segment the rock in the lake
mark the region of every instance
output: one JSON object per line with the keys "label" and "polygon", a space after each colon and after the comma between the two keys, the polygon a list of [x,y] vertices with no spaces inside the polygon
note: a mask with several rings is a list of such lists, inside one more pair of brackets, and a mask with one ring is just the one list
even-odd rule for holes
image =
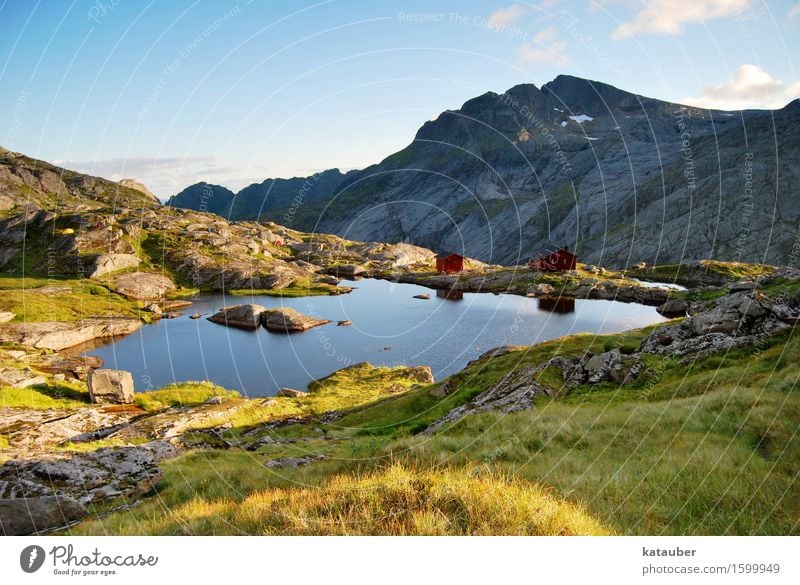
{"label": "rock in the lake", "polygon": [[284,308],[265,310],[261,315],[263,325],[270,331],[281,332],[295,332],[304,331],[310,328],[330,323],[330,320],[318,319],[305,315],[291,308],[284,307]]}
{"label": "rock in the lake", "polygon": [[422,294],[418,294],[413,296],[413,298],[417,299],[426,300],[430,300],[431,296],[430,294],[424,293]]}
{"label": "rock in the lake", "polygon": [[92,402],[97,403],[127,404],[133,402],[134,394],[133,376],[130,372],[121,370],[99,369],[91,372],[88,378],[88,386]]}
{"label": "rock in the lake", "polygon": [[123,274],[114,279],[112,287],[114,291],[130,299],[147,301],[148,300],[158,300],[164,297],[168,293],[176,289],[175,285],[170,278],[162,274],[145,272],[135,272],[131,273]]}
{"label": "rock in the lake", "polygon": [[18,536],[47,531],[67,526],[84,517],[88,514],[86,508],[73,498],[66,496],[44,496],[29,498],[12,498],[0,499],[0,532],[7,536]]}
{"label": "rock in the lake", "polygon": [[251,329],[257,329],[261,323],[262,315],[267,308],[256,304],[243,304],[224,308],[208,318],[209,321],[235,327]]}
{"label": "rock in the lake", "polygon": [[115,271],[129,268],[138,267],[140,260],[135,254],[113,253],[99,254],[94,261],[94,266],[88,275],[89,278],[96,279]]}
{"label": "rock in the lake", "polygon": [[277,396],[288,397],[292,397],[294,398],[299,397],[303,397],[308,395],[308,393],[303,391],[289,388],[280,388],[276,394]]}
{"label": "rock in the lake", "polygon": [[675,317],[684,316],[689,306],[685,300],[681,299],[670,299],[656,308],[658,313],[666,317]]}
{"label": "rock in the lake", "polygon": [[340,320],[339,322],[338,320],[337,326],[348,326],[352,325],[352,321],[350,320]]}

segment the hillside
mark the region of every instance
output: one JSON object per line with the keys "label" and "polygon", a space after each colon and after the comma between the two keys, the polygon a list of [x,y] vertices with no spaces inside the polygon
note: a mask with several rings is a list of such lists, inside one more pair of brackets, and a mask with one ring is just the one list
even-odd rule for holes
{"label": "hillside", "polygon": [[[796,100],[780,110],[725,112],[686,107],[633,94],[602,83],[561,75],[540,88],[525,83],[500,94],[490,92],[466,102],[460,109],[446,111],[420,128],[411,145],[366,169],[341,175],[336,170],[323,173],[324,181],[271,179],[240,191],[228,212],[232,219],[272,219],[302,230],[344,234],[359,240],[407,241],[439,251],[456,251],[486,262],[510,265],[560,245],[570,245],[584,261],[619,268],[642,260],[651,264],[711,258],[782,265],[788,262],[800,216],[798,169],[800,165],[800,101]],[[198,198],[185,191],[171,200],[172,205],[198,209]],[[308,183],[315,188],[292,206],[292,201]]]}

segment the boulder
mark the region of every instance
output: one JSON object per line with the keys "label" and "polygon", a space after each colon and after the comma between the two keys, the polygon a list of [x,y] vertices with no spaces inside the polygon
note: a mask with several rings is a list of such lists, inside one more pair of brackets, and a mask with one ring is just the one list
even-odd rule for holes
{"label": "boulder", "polygon": [[429,300],[430,300],[431,296],[430,294],[424,293],[422,294],[418,294],[413,296],[414,299]]}
{"label": "boulder", "polygon": [[175,285],[170,278],[162,274],[146,272],[133,272],[118,276],[114,279],[112,287],[114,291],[130,299],[147,301],[150,300],[158,300],[168,293],[176,289]]}
{"label": "boulder", "polygon": [[655,309],[660,314],[666,317],[677,317],[686,315],[689,305],[684,299],[670,299]]}
{"label": "boulder", "polygon": [[428,366],[418,366],[409,368],[406,376],[410,379],[421,384],[431,384],[435,382],[434,376],[430,367]]}
{"label": "boulder", "polygon": [[27,535],[51,530],[67,526],[86,516],[88,512],[85,507],[76,500],[67,496],[52,496],[25,498],[12,498],[0,499],[0,532],[7,536],[16,536]]}
{"label": "boulder", "polygon": [[585,364],[585,370],[588,376],[588,383],[595,383],[615,378],[611,371],[621,369],[621,351],[616,348],[611,350],[591,357]]}
{"label": "boulder", "polygon": [[318,319],[304,315],[293,309],[289,308],[279,308],[277,309],[265,310],[261,315],[263,325],[270,331],[281,332],[295,332],[304,331],[310,328],[330,323],[330,320]]}
{"label": "boulder", "polygon": [[337,322],[337,326],[348,326],[352,325],[352,321],[350,320],[341,320]]}
{"label": "boulder", "polygon": [[752,281],[736,281],[738,282],[733,282],[728,285],[729,292],[741,292],[752,291],[757,287],[757,283]]}
{"label": "boulder", "polygon": [[88,386],[91,400],[95,403],[127,404],[133,402],[134,394],[134,387],[132,374],[128,371],[105,369],[99,369],[91,372],[88,378]]}
{"label": "boulder", "polygon": [[277,396],[297,398],[295,397],[303,397],[308,395],[308,393],[303,391],[289,388],[280,388],[276,394]]}
{"label": "boulder", "polygon": [[152,313],[156,315],[161,315],[163,312],[161,308],[158,303],[147,303],[143,308],[144,311]]}
{"label": "boulder", "polygon": [[88,274],[88,278],[96,279],[115,271],[139,266],[140,259],[135,254],[111,253],[105,253],[97,256],[94,261],[94,266]]}
{"label": "boulder", "polygon": [[235,327],[250,329],[257,329],[261,323],[262,315],[267,309],[263,306],[255,304],[243,304],[224,308],[208,318],[209,321]]}
{"label": "boulder", "polygon": [[535,296],[545,296],[553,294],[555,291],[554,287],[546,283],[540,283],[531,287],[529,292]]}
{"label": "boulder", "polygon": [[5,323],[11,321],[16,315],[12,312],[4,311],[0,311],[0,323]]}

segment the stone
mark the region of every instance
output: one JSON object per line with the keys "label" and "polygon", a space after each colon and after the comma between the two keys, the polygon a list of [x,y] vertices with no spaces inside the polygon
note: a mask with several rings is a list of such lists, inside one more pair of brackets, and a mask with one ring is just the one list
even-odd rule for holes
{"label": "stone", "polygon": [[555,291],[554,287],[546,283],[539,283],[531,287],[529,291],[533,296],[545,296],[553,294]]}
{"label": "stone", "polygon": [[752,281],[737,281],[729,284],[728,288],[730,292],[740,292],[751,291],[757,288],[757,283]]}
{"label": "stone", "polygon": [[160,315],[162,314],[162,310],[160,306],[156,303],[147,303],[143,308],[144,311],[150,312],[156,315]]}
{"label": "stone", "polygon": [[224,308],[207,319],[210,321],[229,326],[250,329],[257,329],[260,325],[262,321],[262,314],[266,311],[265,307],[255,304],[243,304]]}
{"label": "stone", "polygon": [[306,465],[314,461],[325,459],[325,456],[321,454],[314,454],[301,457],[287,457],[271,460],[264,463],[267,468],[294,468]]}
{"label": "stone", "polygon": [[23,388],[35,385],[42,384],[46,382],[45,378],[36,374],[28,369],[24,369],[20,370],[12,368],[5,368],[0,371],[0,386],[7,386],[17,388]]}
{"label": "stone", "polygon": [[350,320],[341,320],[337,322],[337,326],[348,326],[352,325],[352,321]]}
{"label": "stone", "polygon": [[308,316],[288,307],[266,310],[261,314],[262,324],[270,331],[286,333],[304,331],[313,327],[324,325],[330,323],[330,320],[318,319]]}
{"label": "stone", "polygon": [[142,321],[135,319],[109,317],[111,318],[92,318],[74,322],[51,322],[19,323],[9,324],[0,329],[0,342],[13,343],[40,349],[49,349],[58,351],[96,339],[126,335],[142,327]]}
{"label": "stone", "polygon": [[413,296],[414,299],[429,300],[430,300],[431,296],[430,294],[424,293],[422,294],[418,294]]}
{"label": "stone", "polygon": [[215,396],[208,398],[204,403],[204,404],[211,405],[217,405],[222,404],[223,400],[224,400],[223,397],[219,396]]}
{"label": "stone", "polygon": [[91,372],[88,378],[88,384],[91,401],[97,403],[128,404],[133,402],[134,394],[134,387],[132,374],[128,371],[107,369],[99,369]]}
{"label": "stone", "polygon": [[139,257],[133,254],[115,253],[105,253],[97,256],[94,261],[94,266],[88,274],[88,278],[97,279],[109,273],[138,266],[140,262]]}
{"label": "stone", "polygon": [[588,376],[588,382],[593,383],[613,379],[612,370],[621,368],[621,354],[620,349],[616,348],[606,352],[592,356],[586,363],[584,368]]}
{"label": "stone", "polygon": [[432,369],[428,366],[416,366],[408,369],[406,377],[421,384],[433,384],[435,381]]}
{"label": "stone", "polygon": [[12,320],[16,316],[13,312],[5,311],[0,311],[0,323],[6,323]]}
{"label": "stone", "polygon": [[130,299],[146,301],[159,300],[163,298],[167,293],[174,291],[176,287],[170,278],[162,274],[146,272],[133,272],[120,275],[113,280],[112,287],[114,291]]}
{"label": "stone", "polygon": [[685,315],[689,307],[688,303],[682,299],[670,299],[656,308],[658,313],[666,317],[677,317]]}
{"label": "stone", "polygon": [[275,395],[285,397],[290,397],[294,398],[307,396],[308,392],[303,391],[289,388],[280,388]]}
{"label": "stone", "polygon": [[51,495],[40,497],[16,498],[0,499],[0,531],[7,536],[20,536],[49,531],[67,526],[85,517],[88,513],[85,507],[72,497]]}

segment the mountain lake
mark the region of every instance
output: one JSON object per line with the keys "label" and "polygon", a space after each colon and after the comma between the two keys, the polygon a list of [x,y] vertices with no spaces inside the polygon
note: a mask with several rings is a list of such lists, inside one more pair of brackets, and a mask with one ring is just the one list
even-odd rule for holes
{"label": "mountain lake", "polygon": [[[470,293],[449,296],[421,286],[369,279],[340,283],[355,289],[346,295],[290,298],[201,294],[191,298],[193,305],[184,309],[182,316],[145,325],[132,334],[83,351],[103,358],[104,367],[132,371],[137,391],[146,391],[177,381],[208,380],[251,397],[274,395],[281,386],[305,390],[307,383],[358,362],[367,361],[374,365],[430,365],[437,380],[461,370],[466,364],[488,350],[504,345],[529,345],[567,335],[584,332],[601,334],[619,332],[665,321],[654,307],[606,300],[550,301],[508,294]],[[332,323],[300,333],[285,334],[269,332],[263,328],[253,331],[228,327],[210,322],[206,318],[222,307],[251,302],[270,308],[285,306]],[[412,298],[421,293],[431,295],[429,300]],[[350,326],[337,326],[337,321],[351,320]],[[196,320],[189,317],[196,313],[204,315]]]}

